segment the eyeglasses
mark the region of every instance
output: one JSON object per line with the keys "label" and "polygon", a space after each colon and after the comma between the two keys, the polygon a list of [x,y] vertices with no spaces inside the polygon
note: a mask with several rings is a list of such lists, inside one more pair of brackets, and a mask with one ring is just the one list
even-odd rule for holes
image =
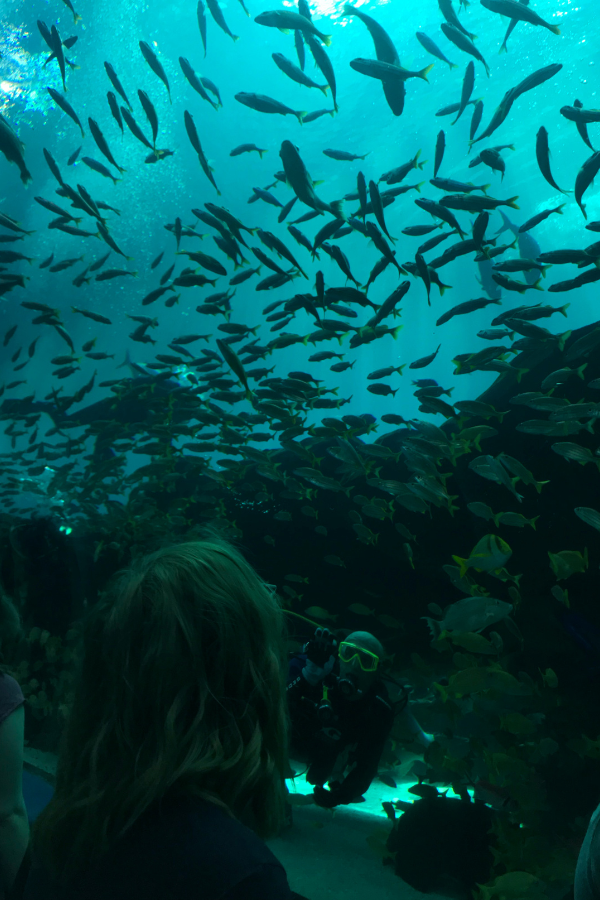
{"label": "eyeglasses", "polygon": [[350,663],[356,656],[363,671],[375,671],[378,665],[379,657],[375,654],[350,642],[345,641],[340,643],[339,648],[339,656],[342,661]]}

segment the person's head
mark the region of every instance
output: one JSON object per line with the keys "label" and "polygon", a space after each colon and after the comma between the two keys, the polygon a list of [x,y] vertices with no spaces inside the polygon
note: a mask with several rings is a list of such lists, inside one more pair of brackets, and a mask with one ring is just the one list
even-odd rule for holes
{"label": "person's head", "polygon": [[347,662],[340,658],[340,676],[352,675],[355,679],[360,692],[349,697],[352,700],[362,699],[371,686],[381,675],[381,665],[385,651],[380,641],[371,633],[363,631],[355,631],[348,635],[344,640],[377,655],[379,659],[379,663],[374,671],[364,671],[357,656]]}
{"label": "person's head", "polygon": [[85,617],[75,658],[73,696],[60,744],[54,796],[32,827],[32,850],[40,852],[53,875],[61,880],[97,859],[115,839],[124,834],[154,801],[189,794],[207,799],[250,824],[261,838],[277,835],[284,817],[289,720],[285,689],[287,672],[286,625],[279,600],[234,547],[219,538],[170,546],[136,559],[128,569],[118,574],[110,590]]}

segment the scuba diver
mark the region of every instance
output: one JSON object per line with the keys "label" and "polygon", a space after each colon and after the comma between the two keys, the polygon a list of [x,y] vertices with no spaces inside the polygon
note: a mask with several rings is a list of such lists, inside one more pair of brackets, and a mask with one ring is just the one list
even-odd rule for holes
{"label": "scuba diver", "polygon": [[[409,730],[425,749],[435,738],[424,732],[408,708],[409,691],[401,685],[401,696],[395,703],[390,700],[383,678],[380,666],[384,651],[383,646],[371,633],[359,631],[351,633],[337,648],[337,642],[328,628],[317,628],[314,637],[290,659],[287,686],[287,694],[292,724],[290,739],[290,757],[310,764],[305,776],[309,784],[315,785],[314,796],[316,804],[326,808],[351,803],[366,791],[377,774],[378,765],[396,714],[401,713]],[[347,762],[353,767],[341,783],[337,780],[329,781],[329,792],[323,786],[331,777],[339,755],[353,744]],[[291,825],[291,805],[288,811]]]}

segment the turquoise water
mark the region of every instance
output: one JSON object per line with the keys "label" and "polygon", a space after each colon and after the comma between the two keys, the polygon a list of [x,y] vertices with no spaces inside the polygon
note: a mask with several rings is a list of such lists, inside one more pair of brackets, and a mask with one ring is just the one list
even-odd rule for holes
{"label": "turquoise water", "polygon": [[[504,124],[470,154],[486,146],[514,143],[515,151],[505,150],[505,179],[485,166],[469,169],[468,140],[472,105],[453,127],[453,117],[435,117],[436,110],[459,99],[464,71],[471,58],[450,43],[440,31],[441,15],[436,2],[366,4],[360,7],[387,30],[405,67],[416,70],[434,62],[428,81],[409,79],[403,115],[395,118],[387,105],[380,81],[357,74],[348,64],[355,56],[374,58],[373,42],[361,20],[342,16],[343,3],[310,4],[316,26],[333,37],[328,53],[336,73],[339,113],[301,126],[294,116],[266,115],[244,107],[233,98],[239,90],[267,94],[297,110],[313,110],[332,106],[319,91],[295,84],[277,68],[270,55],[279,51],[297,64],[293,35],[257,25],[252,18],[264,10],[250,0],[250,19],[237,1],[221,5],[237,43],[219,29],[207,9],[207,54],[204,58],[194,4],[76,3],[82,21],[74,26],[72,13],[57,0],[53,3],[19,4],[2,14],[0,108],[26,145],[25,157],[34,182],[25,189],[15,168],[1,158],[0,208],[36,234],[11,246],[36,259],[10,267],[28,275],[27,294],[60,309],[62,320],[76,347],[96,336],[95,350],[115,354],[114,360],[82,360],[81,370],[57,385],[73,393],[97,371],[96,385],[83,404],[106,395],[97,383],[129,372],[115,369],[129,349],[132,360],[146,365],[178,334],[213,333],[212,343],[197,342],[193,348],[215,347],[216,319],[195,313],[195,306],[213,289],[183,288],[178,304],[168,309],[163,298],[145,310],[139,303],[173,261],[176,275],[189,261],[175,254],[175,239],[163,227],[180,215],[184,226],[196,223],[200,232],[212,233],[190,213],[207,201],[224,205],[246,224],[271,230],[285,241],[309,275],[274,291],[255,292],[256,276],[238,287],[232,302],[232,320],[256,327],[262,345],[272,337],[261,310],[275,299],[314,291],[314,273],[321,268],[327,287],[344,285],[345,279],[335,263],[322,251],[316,264],[276,220],[278,210],[259,201],[248,206],[253,186],[266,187],[281,168],[279,149],[283,140],[295,142],[321,197],[329,202],[355,190],[359,170],[369,180],[421,153],[425,168],[411,171],[403,183],[425,182],[420,195],[438,200],[442,193],[426,182],[432,177],[435,140],[441,127],[447,136],[440,176],[491,184],[489,195],[504,198],[518,195],[519,211],[502,207],[518,225],[536,212],[565,200],[544,181],[535,159],[535,135],[542,124],[548,129],[554,178],[561,187],[572,190],[578,169],[591,152],[558,109],[578,97],[586,108],[597,106],[592,2],[538,2],[536,12],[561,27],[561,36],[521,22],[508,41],[508,53],[498,54],[508,21],[473,3],[459,14],[492,70],[490,79],[476,60],[473,98],[484,98],[483,129],[506,90],[534,71],[556,61],[564,66],[556,77],[518,99]],[[497,378],[492,372],[453,376],[453,355],[480,350],[489,343],[475,336],[499,310],[494,305],[436,327],[435,320],[453,305],[482,295],[471,254],[447,265],[438,274],[452,288],[442,298],[434,285],[429,309],[422,280],[414,277],[399,318],[385,323],[404,326],[395,341],[390,335],[351,351],[347,341],[291,346],[260,362],[284,378],[291,369],[308,371],[351,402],[330,414],[391,412],[441,423],[441,417],[418,412],[410,376],[432,378],[453,391],[452,400],[474,398]],[[45,228],[53,215],[32,201],[37,194],[64,206],[70,202],[53,194],[57,185],[44,160],[42,147],[50,150],[69,184],[83,183],[93,196],[119,209],[121,216],[107,211],[108,228],[140,277],[72,286],[81,264],[57,274],[37,266],[54,251],[54,261],[84,255],[83,266],[109,250],[101,240],[76,237]],[[6,392],[5,397],[45,396],[50,382],[50,359],[70,351],[53,329],[28,324],[33,316],[18,306],[26,293],[16,288],[0,300],[0,331],[20,323],[8,349],[25,348],[40,334],[35,356],[25,370],[26,383]],[[145,135],[151,135],[136,90],[146,90],[159,115],[158,147],[172,149],[175,154],[151,166],[143,163],[149,151],[126,129],[123,138],[110,113],[105,93],[112,88],[102,63],[114,65]],[[46,94],[47,86],[63,92],[57,62],[41,68],[49,52],[38,33],[36,18],[57,26],[62,38],[77,34],[78,42],[67,54],[80,68],[67,71],[67,97],[84,125],[86,137]],[[594,239],[571,195],[561,216],[553,215],[531,232],[543,250],[587,246]],[[593,284],[563,295],[505,294],[504,306],[560,300],[571,304],[566,322],[560,315],[542,323],[557,332],[595,320]],[[434,221],[414,204],[417,192],[410,190],[385,211],[399,262],[412,259],[421,239],[400,234],[403,227]],[[127,170],[116,185],[79,162],[68,168],[67,159],[82,142],[82,153],[106,163],[88,131],[87,116],[97,120],[118,163]],[[366,375],[378,366],[407,364],[436,350],[441,349],[430,367],[385,379],[398,393],[395,398],[369,394]],[[358,280],[364,284],[380,253],[356,232],[339,241]],[[216,83],[224,104],[215,111],[194,92],[182,74],[177,57],[186,56],[197,73]],[[191,112],[222,197],[218,196],[202,171],[184,130],[184,110]],[[124,314],[159,315],[159,328],[149,330],[157,345],[134,344],[127,335],[135,326]],[[150,42],[170,81],[173,102],[140,53],[139,40]],[[307,363],[308,354],[324,349],[338,351],[355,366],[340,375],[328,371],[333,361]],[[398,272],[390,265],[369,290],[369,298],[379,304],[399,284]],[[458,67],[454,70],[427,54],[415,37],[415,31],[425,31]],[[234,269],[207,236],[202,242],[183,238],[182,249],[202,249],[224,261],[230,278]],[[327,147],[368,155],[364,161],[337,162],[322,154]],[[230,149],[247,141],[268,149],[262,160],[254,153],[230,158]],[[306,334],[313,329],[313,320],[302,310],[286,330]],[[70,311],[72,305],[108,316],[114,325],[97,324]],[[542,286],[578,274],[572,266],[554,266]],[[600,205],[593,187],[586,196],[589,221],[600,213]],[[320,217],[299,227],[311,238],[327,219]],[[307,50],[306,73],[320,83],[325,82]],[[294,195],[280,182],[272,192],[284,203]],[[127,268],[126,260],[113,253],[105,267]],[[288,223],[309,210],[298,201],[288,217]],[[488,236],[502,225],[498,212],[491,213]],[[456,214],[467,232],[475,215]],[[313,409],[306,424],[318,423],[324,413]],[[149,263],[164,249],[163,261],[154,272]],[[371,313],[356,306],[358,325]],[[427,256],[432,259],[453,242],[449,240]],[[11,382],[11,365],[5,361],[4,383]],[[218,278],[216,290],[226,290],[228,278]],[[257,239],[247,241],[273,256]],[[354,201],[345,203],[346,214],[358,207]],[[593,143],[597,125],[588,126]],[[250,408],[245,400],[234,411]]]}

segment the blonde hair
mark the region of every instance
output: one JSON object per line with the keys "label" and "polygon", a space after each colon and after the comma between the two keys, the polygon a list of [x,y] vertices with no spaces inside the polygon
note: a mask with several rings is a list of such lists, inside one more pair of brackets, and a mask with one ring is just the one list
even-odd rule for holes
{"label": "blonde hair", "polygon": [[96,862],[116,840],[122,837],[152,804],[166,796],[196,796],[216,804],[233,817],[250,820],[256,833],[264,839],[279,833],[285,813],[285,778],[290,726],[285,687],[288,666],[285,620],[279,599],[235,548],[221,538],[170,545],[138,559],[116,576],[112,587],[84,618],[75,658],[73,697],[60,743],[54,795],[32,826],[31,848],[54,878],[63,884]]}

